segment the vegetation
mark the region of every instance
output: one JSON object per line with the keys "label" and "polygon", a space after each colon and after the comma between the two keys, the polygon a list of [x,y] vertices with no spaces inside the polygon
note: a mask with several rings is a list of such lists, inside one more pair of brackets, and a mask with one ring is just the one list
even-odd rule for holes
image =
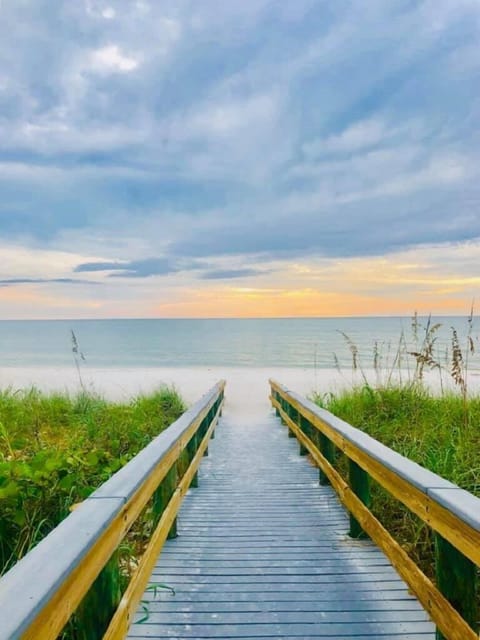
{"label": "vegetation", "polygon": [[[471,398],[468,403],[469,423],[464,425],[464,403],[462,397],[453,395],[434,396],[420,386],[392,387],[385,388],[357,388],[318,402],[331,412],[364,431],[396,451],[480,497],[480,398]],[[372,510],[429,575],[433,575],[433,538],[427,526],[378,486],[372,486],[373,506]]]}
{"label": "vegetation", "polygon": [[451,394],[436,397],[422,387],[396,387],[369,389],[362,387],[331,397],[322,404],[332,412],[405,456],[471,492],[480,495],[480,398],[471,398],[468,403],[469,421],[467,425],[463,424],[464,410],[462,398]]}
{"label": "vegetation", "polygon": [[[314,398],[318,404],[405,456],[480,497],[480,398],[468,394],[468,359],[476,352],[472,334],[473,312],[469,315],[465,344],[462,349],[457,331],[452,327],[449,355],[441,360],[435,356],[436,336],[439,325],[428,320],[425,326],[420,325],[417,316],[413,317],[412,328],[415,349],[409,350],[405,336],[401,336],[392,367],[386,371],[380,371],[375,365],[376,383],[372,384],[361,368],[356,347],[349,337],[345,336],[352,355],[352,369],[362,372],[362,385],[336,394],[328,394]],[[373,506],[372,510],[429,576],[433,574],[434,560],[433,537],[430,529],[376,484],[372,489]],[[436,370],[440,382],[435,392],[425,385],[425,373],[429,370]],[[399,365],[404,370],[403,378],[391,374]],[[377,344],[374,350],[374,365],[380,361]],[[453,381],[453,389],[446,390],[447,379]],[[339,460],[340,470],[346,462]]]}
{"label": "vegetation", "polygon": [[127,403],[113,403],[93,394],[82,392],[74,397],[63,394],[46,395],[34,388],[20,391],[7,390],[0,392],[0,574],[7,570],[66,516],[74,504],[80,502],[177,418],[186,409],[175,390],[164,388],[147,396],[140,396]]}

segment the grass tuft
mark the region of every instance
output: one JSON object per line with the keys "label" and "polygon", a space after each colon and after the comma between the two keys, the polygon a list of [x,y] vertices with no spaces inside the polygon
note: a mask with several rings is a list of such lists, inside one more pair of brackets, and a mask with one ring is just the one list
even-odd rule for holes
{"label": "grass tuft", "polygon": [[[433,323],[430,316],[423,325],[416,312],[411,320],[411,340],[402,332],[391,366],[382,354],[377,341],[373,347],[373,367],[377,384],[371,384],[363,371],[357,347],[347,334],[342,333],[352,355],[351,367],[353,373],[360,371],[363,383],[359,386],[344,390],[337,394],[330,392],[314,395],[313,399],[319,405],[401,454],[475,495],[480,496],[480,397],[471,395],[468,388],[469,360],[476,352],[473,334],[474,309],[472,304],[463,341],[455,327],[451,327],[450,349],[441,358],[437,343],[439,323]],[[428,575],[433,577],[434,571],[433,531],[379,486],[372,481],[372,511]],[[425,377],[426,371],[436,371],[439,375],[439,389],[435,392],[426,387]],[[346,457],[338,454],[337,459],[338,468],[346,478]],[[449,378],[453,383],[449,391],[445,384]]]}
{"label": "grass tuft", "polygon": [[55,394],[45,395],[35,388],[16,391],[9,389],[0,392],[0,574],[6,571],[68,515],[72,506],[83,500],[184,412],[185,407],[176,390],[163,388],[151,394],[139,396],[129,402],[121,403],[109,402],[100,396],[82,391],[77,395]]}

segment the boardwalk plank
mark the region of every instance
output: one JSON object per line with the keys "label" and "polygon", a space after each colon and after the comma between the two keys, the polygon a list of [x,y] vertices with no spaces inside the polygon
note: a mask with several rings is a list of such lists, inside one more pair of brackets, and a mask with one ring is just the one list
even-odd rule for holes
{"label": "boardwalk plank", "polygon": [[387,638],[405,638],[406,634],[421,633],[428,633],[431,628],[430,622],[403,622],[381,623],[370,622],[358,623],[327,623],[317,622],[310,624],[297,623],[281,623],[251,624],[247,623],[211,625],[191,624],[180,625],[138,624],[133,625],[129,637],[170,638],[190,638],[194,639],[205,638],[278,638],[290,637],[309,638],[315,637],[332,638],[344,637],[349,638],[369,638],[373,636]]}
{"label": "boardwalk plank", "polygon": [[347,537],[348,518],[330,487],[318,486],[318,473],[305,458],[298,456],[298,442],[287,437],[286,431],[272,415],[246,416],[228,410],[228,406],[210,446],[210,456],[203,461],[199,476],[200,486],[188,493],[179,516],[179,538],[168,541],[153,571],[151,583],[166,583],[175,589],[174,596],[165,591],[145,591],[144,608],[139,610],[129,633],[130,638],[193,638],[197,640],[239,638],[305,638],[434,640],[434,628],[428,617],[381,552],[369,541],[355,541]]}
{"label": "boardwalk plank", "polygon": [[[358,611],[316,611],[312,612],[300,611],[295,612],[283,610],[278,612],[248,612],[248,624],[317,624],[320,617],[323,624],[350,623],[349,624],[398,622],[398,611],[368,611],[364,610]],[[195,625],[220,625],[239,624],[239,612],[228,613],[215,611],[211,612],[202,612],[192,609],[195,614]],[[163,612],[156,610],[150,610],[148,624],[176,625],[183,624],[190,624],[192,620],[192,612]],[[424,622],[429,620],[426,613],[418,610],[402,611],[402,618],[404,623],[411,622]]]}

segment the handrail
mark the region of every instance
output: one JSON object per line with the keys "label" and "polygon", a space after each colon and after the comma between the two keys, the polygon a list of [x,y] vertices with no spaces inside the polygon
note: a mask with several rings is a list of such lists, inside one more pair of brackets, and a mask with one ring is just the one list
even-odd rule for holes
{"label": "handrail", "polygon": [[[439,631],[437,636],[453,640],[479,640],[473,628],[477,624],[475,587],[477,568],[480,564],[480,499],[392,450],[376,440],[274,380],[270,380],[272,404],[289,430],[299,441],[302,453],[309,452],[320,470],[320,484],[331,484],[350,513],[350,536],[359,537],[367,535],[380,546],[435,622]],[[424,574],[369,510],[370,501],[369,478],[374,480],[436,532],[436,565],[438,588]],[[336,471],[334,448],[345,454],[349,461],[349,483]]]}
{"label": "handrail", "polygon": [[[123,637],[149,578],[148,561],[152,564],[175,523],[175,518],[184,495],[190,485],[196,486],[196,471],[207,448],[223,406],[225,381],[220,381],[195,404],[85,500],[63,521],[0,580],[0,640],[52,640],[56,638],[91,587],[95,590],[96,578],[107,570],[106,566],[123,538],[151,498],[155,500],[153,512],[158,525],[115,615],[116,623],[109,629],[110,637]],[[181,479],[177,477],[177,462],[181,453],[186,450],[190,465]],[[98,637],[106,630],[102,629]]]}

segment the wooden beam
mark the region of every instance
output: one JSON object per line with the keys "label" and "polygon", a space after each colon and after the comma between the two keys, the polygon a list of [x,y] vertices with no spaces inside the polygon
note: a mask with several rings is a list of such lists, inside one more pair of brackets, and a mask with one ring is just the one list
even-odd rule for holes
{"label": "wooden beam", "polygon": [[[222,396],[225,384],[222,380],[217,385],[168,429],[158,436],[159,447],[149,445],[75,510],[34,549],[9,572],[2,579],[0,585],[0,615],[8,637],[15,637],[24,640],[53,640],[57,637],[123,538],[217,399]],[[136,473],[145,473],[145,467],[136,463],[136,459],[148,461],[151,466],[147,476],[140,481]],[[83,532],[71,546],[73,529]],[[120,488],[122,493],[116,493]]]}
{"label": "wooden beam", "polygon": [[105,634],[102,640],[116,640],[123,639],[127,633],[133,617],[147,585],[154,565],[168,535],[169,531],[192,480],[196,473],[208,444],[210,437],[216,426],[222,407],[221,403],[217,413],[182,479],[162,515],[156,530],[153,534],[150,541],[128,586]]}
{"label": "wooden beam", "polygon": [[370,537],[384,552],[405,581],[430,615],[447,640],[478,640],[478,636],[434,585],[425,575],[403,549],[356,495],[341,476],[322,455],[311,441],[301,432],[284,411],[282,417],[308,450],[316,463],[320,466],[328,477],[340,500],[355,517],[363,529]]}
{"label": "wooden beam", "polygon": [[[355,462],[386,490],[454,546],[464,555],[478,566],[480,565],[480,531],[439,503],[435,499],[371,455],[366,451],[358,447],[309,408],[305,407],[298,399],[294,398],[277,383],[271,385],[285,401],[289,402],[313,425],[341,450],[347,457]],[[439,487],[443,484],[449,484],[442,478],[430,472],[431,477],[438,479]],[[396,458],[403,459],[407,462],[412,462],[396,453]],[[373,442],[377,442],[372,438],[368,437]],[[454,490],[455,485],[451,485]]]}

